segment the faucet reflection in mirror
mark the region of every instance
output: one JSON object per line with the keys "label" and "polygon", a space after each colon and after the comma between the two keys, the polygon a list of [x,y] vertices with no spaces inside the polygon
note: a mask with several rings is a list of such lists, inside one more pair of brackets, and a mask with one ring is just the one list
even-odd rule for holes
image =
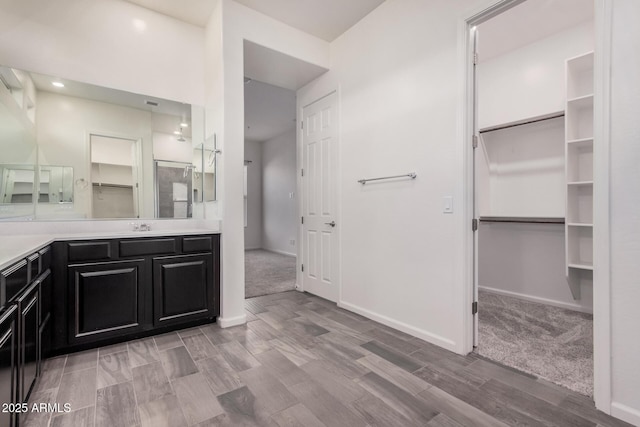
{"label": "faucet reflection in mirror", "polygon": [[[206,156],[204,108],[182,103],[83,83],[0,66],[0,162],[4,174],[12,175],[0,183],[4,189],[0,203],[0,219],[115,218],[154,218],[157,212],[155,162],[180,162],[193,165],[194,169],[189,178],[192,182],[186,186],[193,204],[213,199],[215,192],[215,171],[204,171],[202,156]],[[65,84],[57,86],[51,85],[54,80]],[[180,194],[184,187],[178,186],[176,190]],[[187,205],[187,214],[194,209]],[[193,189],[199,189],[197,198]],[[30,192],[24,189],[30,185]]]}

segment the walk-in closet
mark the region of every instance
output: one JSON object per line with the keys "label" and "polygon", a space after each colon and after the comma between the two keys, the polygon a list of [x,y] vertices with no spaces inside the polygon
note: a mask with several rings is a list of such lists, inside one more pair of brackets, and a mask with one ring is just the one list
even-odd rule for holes
{"label": "walk-in closet", "polygon": [[477,351],[480,355],[589,396],[593,395],[593,97],[594,29],[592,3],[576,0],[537,1],[528,0],[478,26],[476,78],[478,143],[475,151],[475,207],[478,220],[477,247],[478,332]]}

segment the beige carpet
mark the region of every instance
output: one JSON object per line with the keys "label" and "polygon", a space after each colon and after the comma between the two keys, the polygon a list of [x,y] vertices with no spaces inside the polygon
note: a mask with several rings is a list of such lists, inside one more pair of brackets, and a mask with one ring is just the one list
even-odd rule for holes
{"label": "beige carpet", "polygon": [[503,296],[488,292],[479,292],[479,326],[478,353],[483,356],[588,396],[593,396],[593,319],[592,315]]}
{"label": "beige carpet", "polygon": [[245,251],[245,297],[248,298],[287,291],[295,290],[296,270],[296,258],[292,256],[288,256],[264,250],[258,249]]}

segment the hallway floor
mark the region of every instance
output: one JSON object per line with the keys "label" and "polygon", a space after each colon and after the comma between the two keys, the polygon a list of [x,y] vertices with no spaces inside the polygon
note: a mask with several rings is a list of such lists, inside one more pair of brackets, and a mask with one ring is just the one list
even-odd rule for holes
{"label": "hallway floor", "polygon": [[286,292],[246,300],[248,324],[222,330],[214,324],[46,360],[40,382],[31,402],[71,403],[72,412],[63,414],[31,413],[25,426],[85,427],[118,426],[271,426],[395,426],[495,426],[516,425],[539,426],[628,426],[595,409],[589,398],[552,384],[498,365],[474,354],[463,357],[339,308],[333,303],[304,293]]}
{"label": "hallway floor", "polygon": [[296,258],[294,257],[260,249],[245,251],[245,297],[248,298],[276,293],[293,290],[295,289],[296,273]]}

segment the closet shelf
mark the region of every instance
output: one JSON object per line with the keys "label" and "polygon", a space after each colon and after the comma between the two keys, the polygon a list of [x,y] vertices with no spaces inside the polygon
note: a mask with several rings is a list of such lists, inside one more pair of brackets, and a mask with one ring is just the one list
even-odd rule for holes
{"label": "closet shelf", "polygon": [[567,185],[570,186],[591,186],[593,185],[593,181],[575,181],[573,182],[567,182]]}
{"label": "closet shelf", "polygon": [[481,134],[489,132],[511,128],[526,125],[537,123],[543,121],[556,119],[564,117],[565,113],[564,111],[558,111],[552,113],[523,119],[511,122],[495,125],[480,129],[479,132]]}
{"label": "closet shelf", "polygon": [[594,94],[590,94],[581,96],[566,100],[569,108],[574,108],[581,109],[591,107],[593,107],[593,102]]}
{"label": "closet shelf", "polygon": [[591,223],[577,223],[571,222],[573,223],[568,223],[565,225],[572,227],[593,227],[593,224]]}
{"label": "closet shelf", "polygon": [[571,140],[568,140],[567,143],[569,146],[578,147],[589,146],[593,144],[594,137],[589,137],[587,138],[583,138]]}
{"label": "closet shelf", "polygon": [[576,269],[587,270],[593,271],[593,264],[591,263],[587,263],[581,262],[583,263],[569,263],[568,266],[570,268]]}
{"label": "closet shelf", "polygon": [[482,222],[509,223],[536,223],[559,224],[565,224],[565,217],[520,217],[498,216],[482,216],[478,219]]}

